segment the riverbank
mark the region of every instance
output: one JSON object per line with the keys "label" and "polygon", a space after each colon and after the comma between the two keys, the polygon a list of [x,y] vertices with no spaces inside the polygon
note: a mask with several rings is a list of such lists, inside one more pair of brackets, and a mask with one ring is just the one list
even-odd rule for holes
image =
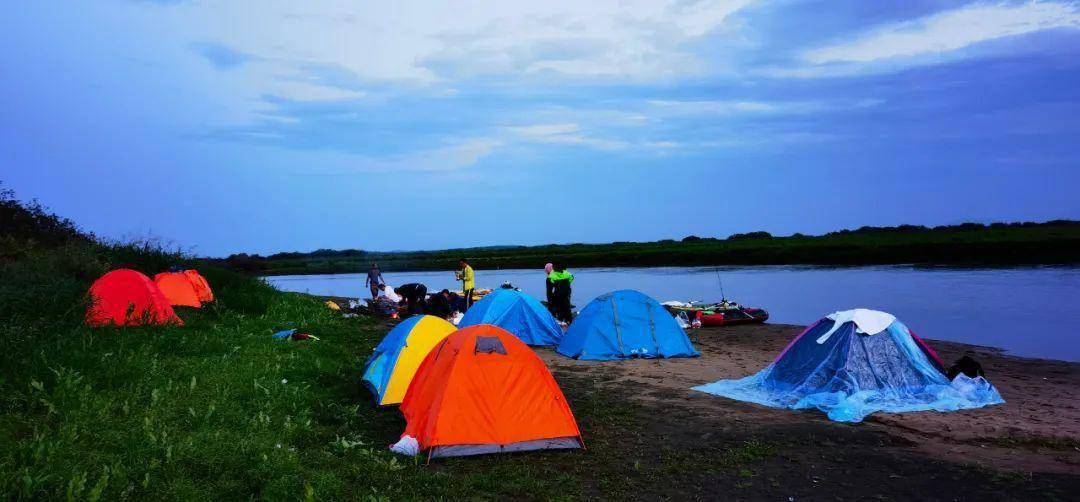
{"label": "riverbank", "polygon": [[320,250],[308,253],[288,252],[267,256],[238,254],[212,262],[238,270],[263,275],[291,275],[365,272],[373,261],[378,262],[383,271],[449,270],[457,267],[459,258],[467,257],[477,269],[493,270],[522,268],[539,269],[547,262],[557,261],[570,267],[638,267],[750,265],[877,265],[900,264],[967,266],[999,266],[1079,263],[1080,255],[1080,222],[1061,220],[1042,223],[997,223],[989,225],[971,223],[930,228],[910,225],[838,231],[819,236],[795,235],[782,237],[756,232],[720,238],[689,236],[682,239],[650,242],[618,242],[606,244],[557,244],[537,246],[504,246],[425,251],[373,252],[358,250]]}

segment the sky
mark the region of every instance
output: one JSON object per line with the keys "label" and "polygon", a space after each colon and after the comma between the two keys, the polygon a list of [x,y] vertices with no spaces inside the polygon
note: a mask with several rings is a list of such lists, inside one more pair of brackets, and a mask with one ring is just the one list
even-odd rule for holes
{"label": "sky", "polygon": [[492,245],[655,240],[764,230],[779,235],[881,225],[1037,220],[1080,217],[1080,2],[1063,0],[974,2],[945,0],[495,1],[447,2],[43,0],[3,6],[0,30],[0,183],[111,240],[156,238],[201,255],[351,248],[373,250],[432,249]]}

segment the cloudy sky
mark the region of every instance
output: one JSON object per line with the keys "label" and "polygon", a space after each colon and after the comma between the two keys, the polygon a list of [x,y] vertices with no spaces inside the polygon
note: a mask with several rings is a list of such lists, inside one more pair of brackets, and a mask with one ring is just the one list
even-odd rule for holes
{"label": "cloudy sky", "polygon": [[763,230],[779,234],[820,232],[863,225],[1080,218],[1080,3],[1070,1],[843,0],[338,2],[334,1],[18,1],[0,17],[0,181],[26,199],[33,197],[102,236],[124,239],[156,235],[204,255],[334,248],[425,249],[480,245],[645,240]]}

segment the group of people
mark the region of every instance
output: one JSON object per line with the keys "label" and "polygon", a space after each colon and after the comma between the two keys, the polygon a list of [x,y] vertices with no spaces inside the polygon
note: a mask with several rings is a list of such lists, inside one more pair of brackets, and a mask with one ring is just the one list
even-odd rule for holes
{"label": "group of people", "polygon": [[[410,283],[394,288],[387,285],[377,264],[373,263],[367,274],[364,286],[370,289],[373,302],[378,306],[384,304],[387,310],[403,305],[408,315],[430,314],[448,318],[455,312],[464,312],[472,306],[475,286],[475,273],[468,260],[463,258],[459,262],[459,268],[455,273],[455,279],[462,283],[462,295],[444,289],[429,297],[427,287],[419,283]],[[547,263],[545,267],[545,286],[547,307],[554,317],[562,323],[571,323],[573,316],[571,303],[573,275],[561,264]]]}
{"label": "group of people", "polygon": [[472,304],[472,298],[475,287],[475,273],[467,260],[463,258],[460,262],[460,268],[455,274],[456,279],[462,282],[463,295],[444,289],[429,298],[427,286],[419,283],[408,283],[395,288],[387,285],[377,264],[373,263],[366,276],[365,287],[369,288],[373,302],[377,309],[381,304],[388,310],[392,309],[396,312],[398,306],[404,306],[409,316],[427,313],[445,318],[449,317],[455,312],[465,312]]}

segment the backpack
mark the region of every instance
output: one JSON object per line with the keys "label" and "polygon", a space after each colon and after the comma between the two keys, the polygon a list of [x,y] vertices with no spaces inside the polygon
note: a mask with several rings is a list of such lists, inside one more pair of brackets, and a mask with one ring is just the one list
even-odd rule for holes
{"label": "backpack", "polygon": [[947,376],[950,381],[954,379],[961,373],[970,378],[983,377],[984,373],[982,365],[968,355],[964,355],[951,366],[948,371]]}

